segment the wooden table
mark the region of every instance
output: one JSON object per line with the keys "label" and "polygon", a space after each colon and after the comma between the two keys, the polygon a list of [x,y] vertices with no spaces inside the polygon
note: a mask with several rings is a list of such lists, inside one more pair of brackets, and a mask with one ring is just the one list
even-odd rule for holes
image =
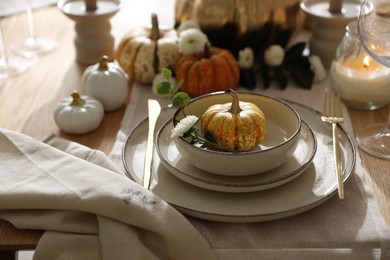
{"label": "wooden table", "polygon": [[[53,52],[43,56],[26,72],[19,76],[6,80],[0,81],[0,127],[24,133],[37,139],[41,139],[53,133],[64,138],[77,142],[95,149],[99,149],[108,154],[113,145],[125,111],[125,107],[112,112],[106,113],[102,125],[94,132],[84,135],[68,135],[61,132],[56,125],[53,119],[53,110],[58,100],[67,96],[74,90],[78,90],[82,93],[80,85],[80,79],[85,67],[76,63],[73,39],[75,34],[74,23],[63,15],[55,6],[36,10],[34,16],[38,35],[50,37],[58,40],[58,48]],[[387,224],[390,228],[390,161],[376,158],[359,151],[366,177],[369,182]],[[34,249],[42,233],[41,231],[21,230],[16,229],[10,224],[4,221],[0,221],[0,259],[13,259],[13,251],[25,249]],[[123,1],[124,5],[119,13],[113,17],[111,21],[113,34],[118,41],[130,27],[146,20],[137,14],[134,1]],[[7,44],[20,39],[28,35],[26,18],[24,13],[1,19]],[[390,106],[386,107],[375,111],[349,110],[355,132],[370,123],[376,123],[387,122]]]}

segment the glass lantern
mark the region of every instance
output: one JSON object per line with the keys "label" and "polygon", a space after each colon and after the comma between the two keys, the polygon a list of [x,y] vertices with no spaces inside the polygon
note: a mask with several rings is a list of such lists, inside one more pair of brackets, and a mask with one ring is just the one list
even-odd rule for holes
{"label": "glass lantern", "polygon": [[375,61],[364,49],[359,40],[357,32],[357,24],[355,20],[346,27],[346,33],[343,39],[337,49],[335,58],[331,65],[329,75],[331,87],[340,95],[340,97],[347,106],[359,109],[374,110],[384,106],[390,103],[390,68],[387,67]]}

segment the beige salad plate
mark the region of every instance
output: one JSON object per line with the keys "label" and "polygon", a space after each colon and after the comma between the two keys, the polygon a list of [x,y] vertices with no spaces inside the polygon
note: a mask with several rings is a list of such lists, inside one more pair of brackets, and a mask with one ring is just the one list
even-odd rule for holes
{"label": "beige salad plate", "polygon": [[189,163],[180,154],[173,140],[170,136],[173,125],[171,120],[168,120],[160,129],[157,135],[157,151],[162,164],[174,175],[178,178],[188,183],[201,188],[217,191],[226,192],[250,192],[264,190],[277,187],[286,183],[296,178],[308,168],[316,152],[316,140],[314,134],[308,125],[303,122],[297,147],[291,157],[282,165],[270,171],[253,175],[242,176],[238,177],[234,176],[225,176],[217,174],[209,173],[198,168]]}

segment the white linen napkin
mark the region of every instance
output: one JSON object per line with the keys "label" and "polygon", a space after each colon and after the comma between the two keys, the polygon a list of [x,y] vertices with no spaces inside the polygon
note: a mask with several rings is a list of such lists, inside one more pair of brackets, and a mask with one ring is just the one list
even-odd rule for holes
{"label": "white linen napkin", "polygon": [[57,137],[49,138],[46,144],[19,133],[0,128],[0,218],[9,221],[19,228],[47,230],[39,241],[35,254],[34,259],[177,259],[216,259],[208,243],[184,217],[169,205],[122,174],[103,153]]}
{"label": "white linen napkin", "polygon": [[[345,200],[341,201],[335,196],[320,206],[302,214],[284,219],[269,222],[241,224],[231,223],[220,223],[187,217],[197,229],[209,242],[216,253],[219,259],[355,259],[390,259],[390,234],[367,182],[366,182],[358,153],[355,172],[345,186]],[[147,116],[147,98],[155,98],[164,106],[170,103],[172,99],[158,97],[153,94],[150,86],[135,84],[132,89],[131,104],[127,109],[115,144],[109,156],[115,162],[118,167],[123,167],[122,157],[122,149],[126,138],[133,127]],[[271,95],[306,105],[321,112],[324,91],[330,83],[326,80],[313,86],[311,90],[303,89],[291,84],[283,91],[274,85],[267,89],[258,86],[253,91]],[[345,121],[342,125],[346,131],[353,138],[353,131],[348,112],[344,106]],[[242,88],[238,89],[249,91]]]}

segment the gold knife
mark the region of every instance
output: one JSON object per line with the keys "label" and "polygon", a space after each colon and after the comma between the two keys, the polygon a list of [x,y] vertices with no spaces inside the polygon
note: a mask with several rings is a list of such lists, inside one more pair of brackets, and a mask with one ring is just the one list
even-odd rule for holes
{"label": "gold knife", "polygon": [[149,124],[148,131],[147,144],[146,149],[144,165],[143,186],[144,188],[149,189],[151,181],[152,173],[152,164],[154,149],[154,135],[156,123],[161,110],[160,104],[156,100],[150,99],[148,101],[148,126]]}

